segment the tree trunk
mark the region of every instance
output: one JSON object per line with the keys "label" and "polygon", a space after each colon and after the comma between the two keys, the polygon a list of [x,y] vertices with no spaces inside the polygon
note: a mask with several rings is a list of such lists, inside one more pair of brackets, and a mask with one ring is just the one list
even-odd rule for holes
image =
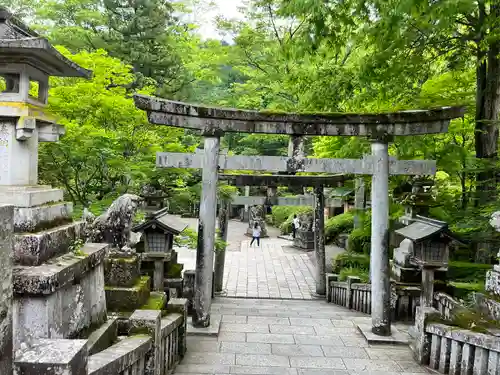
{"label": "tree trunk", "polygon": [[[496,200],[497,195],[496,186],[496,178],[497,146],[499,133],[498,124],[500,105],[500,61],[499,57],[500,49],[500,45],[499,41],[493,41],[486,52],[481,50],[478,45],[477,89],[476,102],[476,116],[475,139],[476,157],[484,162],[482,170],[477,176],[476,180],[477,184],[476,190],[477,192],[478,204],[482,204]],[[491,5],[490,18],[500,17],[500,8],[495,5]]]}

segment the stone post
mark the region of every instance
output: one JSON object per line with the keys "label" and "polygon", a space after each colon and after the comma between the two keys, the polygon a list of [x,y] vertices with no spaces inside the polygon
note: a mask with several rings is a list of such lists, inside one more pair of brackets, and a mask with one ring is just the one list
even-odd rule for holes
{"label": "stone post", "polygon": [[204,145],[202,177],[202,192],[199,217],[195,283],[193,307],[193,326],[202,328],[210,326],[210,312],[212,296],[214,252],[215,246],[216,224],[217,192],[218,168],[218,161],[220,145],[220,137],[214,134],[205,134]]}
{"label": "stone post", "polygon": [[390,308],[390,293],[389,260],[388,254],[389,200],[388,186],[389,180],[389,166],[388,143],[388,139],[376,138],[372,144],[373,168],[371,200],[372,206],[371,265],[372,310],[372,332],[377,335],[386,336],[391,335]]}
{"label": "stone post", "polygon": [[13,349],[12,332],[12,307],[13,299],[12,274],[13,262],[12,264],[13,242],[14,206],[2,205],[0,207],[0,273],[2,277],[0,284],[0,374],[11,375],[13,367],[12,356]]}
{"label": "stone post", "polygon": [[429,307],[429,308],[433,307],[434,285],[434,269],[424,268],[422,270],[422,280],[421,291],[420,306],[425,307]]}
{"label": "stone post", "polygon": [[361,228],[363,225],[361,215],[362,217],[362,212],[365,208],[365,185],[364,180],[361,176],[360,178],[356,178],[355,183],[355,207],[356,213],[354,219],[354,228]]}
{"label": "stone post", "polygon": [[[219,223],[219,230],[220,240],[227,243],[227,238],[229,218],[229,214],[231,205],[229,201],[221,200],[220,204],[219,217],[218,215]],[[224,245],[224,248],[216,252],[215,257],[215,292],[220,293],[223,289],[223,281],[224,273],[225,255],[226,249]]]}
{"label": "stone post", "polygon": [[155,260],[154,263],[153,284],[153,290],[159,292],[163,292],[164,290],[164,261],[165,260],[161,259],[159,260]]}
{"label": "stone post", "polygon": [[325,263],[325,249],[324,226],[324,204],[325,206],[324,190],[323,186],[315,187],[314,235],[314,242],[316,262],[316,294],[323,296],[326,294]]}
{"label": "stone post", "polygon": [[[242,221],[244,222],[248,222],[249,214],[249,205],[245,205],[244,208],[243,219]],[[250,196],[250,186],[245,186],[245,195],[246,197]]]}

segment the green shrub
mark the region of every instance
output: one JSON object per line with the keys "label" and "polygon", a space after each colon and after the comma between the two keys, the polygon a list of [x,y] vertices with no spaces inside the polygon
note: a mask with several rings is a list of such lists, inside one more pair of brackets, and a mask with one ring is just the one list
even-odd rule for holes
{"label": "green shrub", "polygon": [[485,288],[484,283],[476,283],[454,282],[450,282],[447,287],[447,292],[456,299],[466,299],[469,294],[473,292],[484,292]]}
{"label": "green shrub", "polygon": [[[273,225],[279,227],[282,234],[287,234],[292,232],[292,223],[294,215],[300,215],[300,214],[312,212],[312,207],[302,206],[295,206],[297,207],[289,206],[279,206],[273,208],[272,216],[273,218]],[[286,213],[289,215],[285,217]]]}
{"label": "green shrub", "polygon": [[370,254],[371,232],[370,228],[365,227],[363,228],[358,228],[353,230],[350,234],[348,240],[348,251],[351,252],[357,253]]}
{"label": "green shrub", "polygon": [[353,276],[358,277],[361,279],[361,283],[368,283],[369,281],[369,270],[359,268],[351,267],[347,267],[349,268],[344,268],[340,271],[339,276],[339,281],[346,281],[348,276]]}
{"label": "green shrub", "polygon": [[325,239],[326,243],[334,242],[338,235],[344,233],[349,233],[353,231],[354,225],[354,213],[350,211],[333,217],[328,219],[325,224]]}
{"label": "green shrub", "polygon": [[484,281],[486,274],[488,270],[492,269],[492,265],[488,264],[473,263],[467,262],[453,261],[449,262],[447,275],[449,280],[453,281],[468,282],[480,282]]}
{"label": "green shrub", "polygon": [[355,268],[360,269],[369,270],[370,266],[370,259],[369,255],[353,253],[351,252],[347,252],[340,254],[332,260],[332,266],[333,272],[339,274],[343,268]]}

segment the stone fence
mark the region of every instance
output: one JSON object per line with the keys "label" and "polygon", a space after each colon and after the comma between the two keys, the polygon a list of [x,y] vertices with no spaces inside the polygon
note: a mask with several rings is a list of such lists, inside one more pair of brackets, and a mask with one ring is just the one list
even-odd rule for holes
{"label": "stone fence", "polygon": [[434,293],[434,307],[436,308],[443,318],[447,319],[451,319],[451,314],[454,309],[461,306],[459,303],[450,296],[445,293]]}
{"label": "stone fence", "polygon": [[500,353],[500,338],[493,336],[460,329],[442,324],[431,323],[425,326],[425,330],[427,337],[427,342],[430,347],[429,360],[429,367],[443,374],[449,374],[496,375],[500,373],[499,365]]}
{"label": "stone fence", "polygon": [[[338,281],[338,275],[332,274],[326,274],[327,288],[327,292],[326,296],[327,302],[336,304],[362,313],[371,314],[371,284],[360,283],[360,279],[356,277],[347,277],[347,281],[343,282]],[[393,294],[391,297],[392,317],[395,320],[414,320],[416,306],[419,306],[420,292],[420,288],[416,287],[402,286],[395,286],[392,288]]]}

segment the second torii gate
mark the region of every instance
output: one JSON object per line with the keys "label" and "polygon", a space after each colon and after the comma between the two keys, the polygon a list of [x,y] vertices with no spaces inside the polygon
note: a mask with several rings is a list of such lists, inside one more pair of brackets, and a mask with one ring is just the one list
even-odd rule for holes
{"label": "second torii gate", "polygon": [[[372,274],[372,333],[384,336],[391,335],[390,313],[389,259],[388,254],[389,198],[388,183],[390,174],[428,174],[428,162],[416,161],[397,161],[389,159],[388,145],[394,136],[402,136],[446,133],[450,120],[463,116],[465,109],[461,107],[447,107],[430,110],[407,111],[382,114],[314,114],[308,115],[271,113],[206,107],[139,95],[134,95],[135,103],[138,108],[147,111],[149,121],[154,124],[201,130],[204,137],[204,155],[179,155],[175,158],[168,154],[158,153],[157,158],[157,167],[197,168],[202,168],[202,192],[199,223],[193,325],[199,327],[207,327],[210,323],[211,291],[212,287],[218,169],[229,170],[256,170],[272,172],[310,172],[372,175],[372,227],[371,250]],[[308,136],[366,136],[372,140],[372,157],[359,160],[337,159],[310,159],[298,157],[271,157],[219,156],[220,138],[226,132],[269,134],[285,134],[293,137]]]}

